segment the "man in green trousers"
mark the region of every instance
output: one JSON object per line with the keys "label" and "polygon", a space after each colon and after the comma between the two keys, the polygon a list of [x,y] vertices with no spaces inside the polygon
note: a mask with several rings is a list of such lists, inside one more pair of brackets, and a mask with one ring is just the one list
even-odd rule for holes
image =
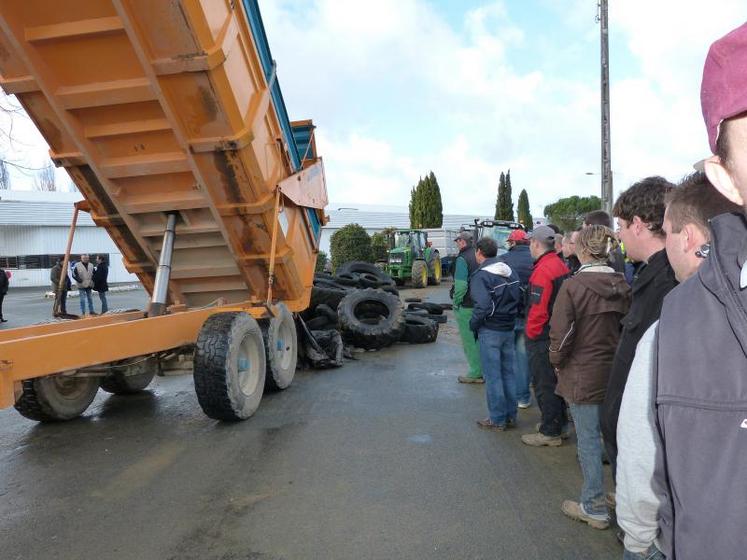
{"label": "man in green trousers", "polygon": [[463,347],[469,368],[466,376],[460,375],[457,380],[461,383],[484,383],[483,378],[478,344],[469,326],[473,310],[473,304],[469,292],[469,283],[471,275],[476,271],[478,267],[473,246],[472,233],[463,230],[456,238],[456,243],[460,251],[455,264],[453,296],[453,306]]}

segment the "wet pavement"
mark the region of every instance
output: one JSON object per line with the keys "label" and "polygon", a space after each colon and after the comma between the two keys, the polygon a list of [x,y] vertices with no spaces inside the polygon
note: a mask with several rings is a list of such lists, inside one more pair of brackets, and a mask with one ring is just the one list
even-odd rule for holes
{"label": "wet pavement", "polygon": [[[240,423],[219,423],[202,415],[189,376],[157,378],[146,393],[125,398],[101,393],[81,420],[46,426],[23,419],[12,409],[0,411],[0,555],[3,559],[138,560],[423,559],[520,559],[567,560],[620,558],[623,553],[611,530],[600,532],[562,516],[561,500],[578,496],[581,480],[573,445],[539,449],[523,446],[518,435],[532,429],[537,419],[536,407],[520,413],[518,430],[496,433],[478,430],[473,421],[485,415],[483,388],[455,383],[465,366],[452,316],[435,344],[419,346],[400,345],[383,351],[359,354],[339,370],[299,371],[292,386],[285,392],[266,394],[255,417]],[[143,291],[118,294],[116,306],[127,307],[145,299]],[[30,317],[37,304],[12,300],[6,303],[6,317],[15,306]],[[424,290],[434,300],[445,301],[447,288]]]}

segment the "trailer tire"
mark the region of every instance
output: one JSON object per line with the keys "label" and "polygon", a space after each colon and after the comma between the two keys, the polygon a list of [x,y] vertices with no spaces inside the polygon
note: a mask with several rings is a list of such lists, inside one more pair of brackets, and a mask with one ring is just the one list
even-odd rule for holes
{"label": "trailer tire", "polygon": [[405,322],[405,328],[402,336],[401,341],[413,344],[422,344],[435,342],[438,336],[439,328],[438,324],[430,319],[414,315],[406,315]]}
{"label": "trailer tire", "polygon": [[15,404],[15,408],[20,414],[29,419],[42,422],[51,422],[71,420],[78,417],[88,408],[95,397],[99,387],[99,379],[95,377],[73,377],[56,375],[37,378],[22,381],[22,394]]}
{"label": "trailer tire", "polygon": [[[112,374],[106,377],[101,378],[100,383],[101,389],[107,392],[120,395],[134,394],[145,390],[152,381],[155,376],[158,369],[158,363],[157,359],[151,357],[142,362],[129,366],[125,365],[120,367],[114,364]],[[126,375],[128,368],[134,368],[141,371],[139,373]]]}
{"label": "trailer tire", "polygon": [[298,345],[297,332],[293,316],[284,304],[277,304],[278,316],[260,321],[266,354],[266,371],[265,382],[266,388],[275,391],[285,389],[291,385],[295,374],[298,356]]}
{"label": "trailer tire", "polygon": [[247,419],[254,414],[259,406],[264,391],[266,371],[266,356],[261,328],[255,319],[245,312],[224,312],[212,315],[204,323],[198,336],[195,349],[193,374],[196,394],[200,405],[206,415],[214,419],[231,421]]}
{"label": "trailer tire", "polygon": [[367,273],[376,276],[381,282],[388,283],[392,283],[392,277],[375,265],[373,264],[361,261],[350,261],[343,264],[336,270],[336,274],[340,275],[352,273],[356,273],[360,274]]}
{"label": "trailer tire", "polygon": [[356,291],[345,297],[339,305],[338,312],[343,339],[347,342],[357,347],[367,349],[380,349],[391,345],[399,340],[404,329],[404,316],[401,303],[398,297],[379,290],[368,289]]}

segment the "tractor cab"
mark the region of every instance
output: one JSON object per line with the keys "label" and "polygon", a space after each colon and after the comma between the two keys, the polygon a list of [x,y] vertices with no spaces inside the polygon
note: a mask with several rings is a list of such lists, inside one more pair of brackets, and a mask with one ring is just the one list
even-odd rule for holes
{"label": "tractor cab", "polygon": [[429,284],[440,285],[441,277],[441,265],[440,256],[437,250],[433,249],[430,245],[427,232],[420,230],[396,230],[390,234],[390,244],[391,248],[388,252],[386,271],[395,281],[399,285],[403,285],[409,278],[415,288],[425,287]]}
{"label": "tractor cab", "polygon": [[507,250],[506,243],[511,232],[517,229],[524,229],[523,225],[517,222],[501,220],[483,220],[475,219],[473,224],[465,225],[460,229],[472,232],[475,242],[483,237],[489,237],[495,240],[498,246],[498,255],[504,254]]}

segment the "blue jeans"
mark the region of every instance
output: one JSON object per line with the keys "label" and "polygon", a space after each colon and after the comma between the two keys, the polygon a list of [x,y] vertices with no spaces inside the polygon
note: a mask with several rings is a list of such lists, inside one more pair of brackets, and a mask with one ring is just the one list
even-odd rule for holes
{"label": "blue jeans", "polygon": [[601,405],[591,404],[568,404],[575,423],[577,438],[577,453],[583,476],[583,483],[580,502],[588,514],[609,515],[605,499],[603,481],[602,446],[600,422],[600,411]]}
{"label": "blue jeans", "polygon": [[519,403],[530,403],[531,401],[529,370],[528,359],[526,347],[525,322],[525,318],[517,318],[515,325],[514,332],[515,361],[516,365],[515,369],[516,375],[516,398]]}
{"label": "blue jeans", "polygon": [[88,304],[89,314],[94,312],[92,297],[92,288],[78,288],[79,294],[81,314],[84,315],[86,312],[86,305],[85,303],[87,299]]}
{"label": "blue jeans", "polygon": [[666,560],[665,555],[657,548],[655,544],[652,544],[646,552],[642,553],[635,553],[628,550],[627,549],[624,551],[623,560]]}
{"label": "blue jeans", "polygon": [[101,302],[101,312],[102,314],[107,312],[108,310],[108,304],[107,300],[106,293],[105,291],[100,291],[99,293],[98,291],[99,298]]}
{"label": "blue jeans", "polygon": [[514,331],[496,331],[484,328],[478,331],[479,347],[488,409],[490,420],[496,425],[505,425],[507,420],[515,421],[517,414],[516,386],[514,366]]}

